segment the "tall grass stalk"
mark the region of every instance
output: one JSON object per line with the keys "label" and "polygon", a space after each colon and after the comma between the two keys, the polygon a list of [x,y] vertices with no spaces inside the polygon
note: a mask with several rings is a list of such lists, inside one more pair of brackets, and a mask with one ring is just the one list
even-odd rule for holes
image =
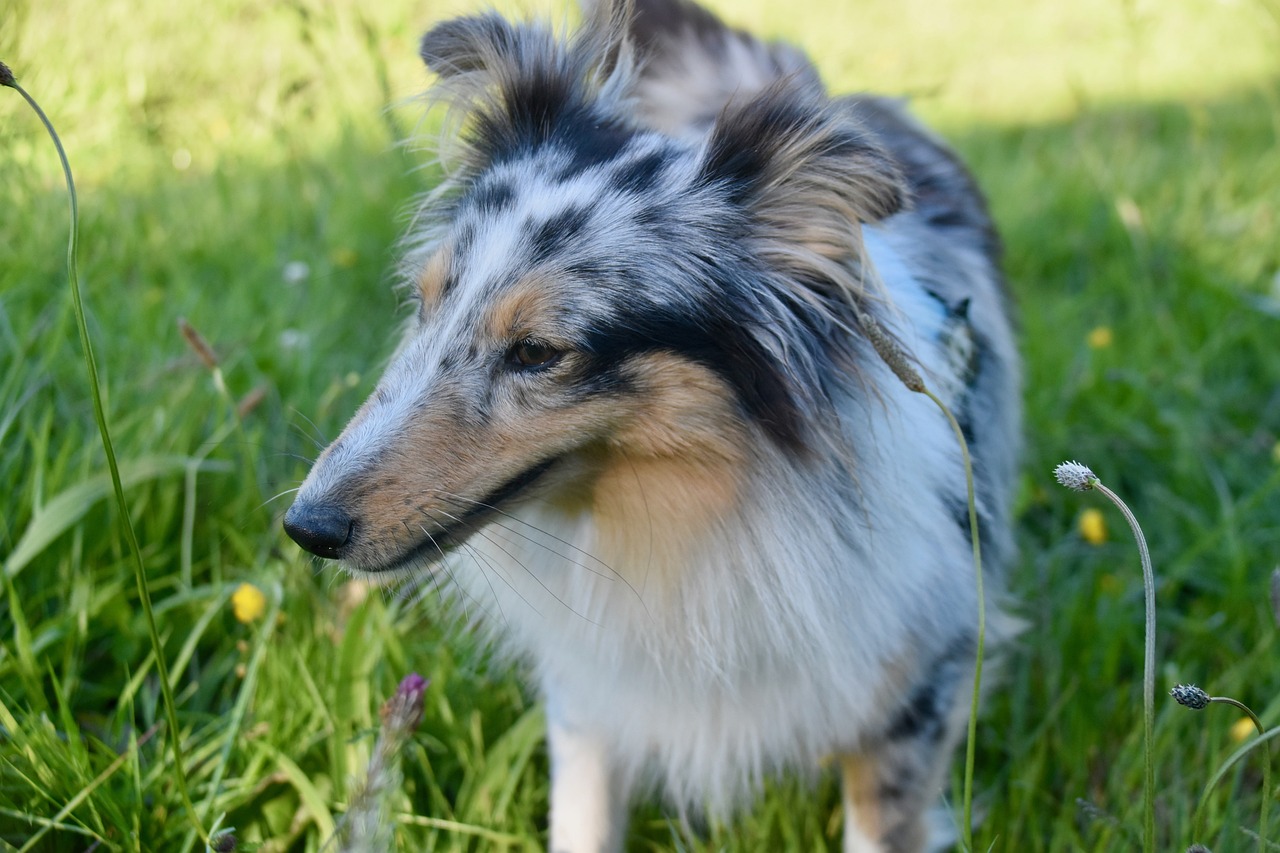
{"label": "tall grass stalk", "polygon": [[1143,696],[1144,752],[1144,826],[1143,843],[1144,853],[1155,853],[1154,784],[1154,712],[1155,638],[1156,630],[1154,573],[1146,540],[1136,517],[1121,498],[1111,490],[1087,467],[1074,462],[1060,464],[1055,470],[1055,476],[1060,484],[1076,491],[1096,490],[1108,498],[1122,513],[1130,527],[1138,546],[1143,574],[1145,622],[1144,639]]}
{"label": "tall grass stalk", "polygon": [[[1225,704],[1233,707],[1245,714],[1252,723],[1259,736],[1266,733],[1260,720],[1253,710],[1243,703],[1233,698],[1224,696],[1211,696],[1201,689],[1192,685],[1184,685],[1178,684],[1169,692],[1179,704],[1194,710],[1203,710],[1211,704]],[[1268,843],[1270,801],[1272,796],[1271,779],[1271,750],[1269,742],[1261,740],[1251,744],[1250,748],[1256,747],[1260,742],[1263,748],[1263,767],[1262,796],[1258,837],[1265,847]],[[1216,781],[1222,777],[1220,772],[1212,785],[1207,788],[1193,817],[1193,834],[1198,835],[1201,829],[1200,819],[1202,815],[1202,809],[1208,795]],[[1233,763],[1233,758],[1228,764]]]}
{"label": "tall grass stalk", "polygon": [[977,720],[980,702],[985,645],[986,613],[979,525],[977,514],[971,455],[962,429],[947,405],[930,390],[896,341],[886,333],[876,320],[861,313],[857,319],[877,353],[909,390],[925,395],[938,407],[950,424],[961,452],[966,482],[968,514],[975,575],[975,589],[977,598],[975,659],[970,712],[968,721],[963,788],[961,839],[965,850],[973,852],[972,821],[973,781],[976,761]]}
{"label": "tall grass stalk", "polygon": [[136,584],[154,652],[175,764],[175,778],[188,818],[207,847],[211,841],[197,816],[189,795],[179,726],[167,668],[152,606],[148,582],[139,544],[130,516],[103,405],[97,367],[86,320],[77,268],[78,199],[68,158],[55,128],[36,100],[19,85],[7,65],[0,61],[0,85],[14,89],[32,108],[48,133],[58,154],[68,192],[69,204],[69,234],[67,248],[68,279],[92,401],[94,414],[110,473],[114,494],[126,539],[133,558]]}
{"label": "tall grass stalk", "polygon": [[[1261,744],[1263,749],[1263,769],[1262,798],[1259,821],[1259,835],[1264,844],[1267,840],[1269,833],[1269,820],[1270,802],[1272,797],[1271,780],[1271,750],[1269,742],[1263,740]],[[1229,697],[1210,697],[1209,701],[1233,706],[1245,714],[1253,724],[1259,736],[1264,734],[1265,730],[1258,716],[1245,704]]]}
{"label": "tall grass stalk", "polygon": [[[1232,753],[1219,767],[1207,783],[1195,811],[1193,819],[1193,829],[1197,830],[1202,825],[1204,809],[1213,790],[1232,767],[1252,751],[1261,746],[1265,747],[1269,752],[1271,740],[1280,735],[1280,727],[1275,727],[1261,733],[1257,738],[1244,744]],[[1267,844],[1264,835],[1263,842]]]}
{"label": "tall grass stalk", "polygon": [[963,813],[962,838],[966,850],[973,852],[972,817],[973,781],[976,761],[977,722],[980,700],[982,671],[984,661],[986,617],[981,548],[971,456],[961,427],[948,407],[926,387],[921,391],[943,412],[951,426],[961,450],[966,480],[968,512],[975,574],[975,585],[977,601],[977,625],[973,684],[967,734],[963,789]]}

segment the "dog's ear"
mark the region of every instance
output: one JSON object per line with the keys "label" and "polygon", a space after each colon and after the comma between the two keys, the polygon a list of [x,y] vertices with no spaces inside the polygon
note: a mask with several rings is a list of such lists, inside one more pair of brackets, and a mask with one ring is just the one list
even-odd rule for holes
{"label": "dog's ear", "polygon": [[507,60],[516,50],[518,34],[513,26],[498,15],[490,13],[485,15],[459,18],[440,23],[426,33],[420,42],[420,55],[429,70],[445,79],[471,72],[490,70],[496,64]]}
{"label": "dog's ear", "polygon": [[801,52],[781,42],[768,42],[730,26],[693,0],[636,0],[629,30],[637,58],[634,107],[642,124],[674,135],[696,140],[706,134],[719,114],[732,99],[753,97],[773,81],[790,77],[794,84],[822,92],[822,85],[816,70]]}
{"label": "dog's ear", "polygon": [[898,165],[879,144],[841,106],[799,90],[781,81],[745,103],[730,103],[715,122],[702,163],[703,180],[724,183],[732,200],[749,208],[758,217],[771,222],[801,226],[816,213],[833,214],[847,224],[876,222],[903,208],[907,192]]}
{"label": "dog's ear", "polygon": [[621,59],[630,55],[629,25],[635,14],[632,0],[586,0],[583,4],[583,24],[577,36],[561,57],[547,42],[548,30],[535,25],[515,25],[495,13],[459,18],[440,23],[425,34],[420,42],[420,55],[429,70],[444,79],[475,71],[499,71],[504,67],[517,67],[543,50],[545,59],[558,59],[578,69],[595,71],[602,79],[610,76],[618,66]]}
{"label": "dog's ear", "polygon": [[636,8],[634,0],[582,0],[583,24],[575,48],[592,56],[591,61],[602,81],[619,76],[629,78],[634,58],[634,51],[631,27],[636,17]]}
{"label": "dog's ear", "polygon": [[701,164],[701,180],[721,187],[730,200],[747,211],[755,253],[791,282],[862,308],[871,295],[862,273],[861,223],[873,223],[895,213],[908,203],[908,191],[899,167],[873,136],[860,127],[848,108],[792,80],[783,79],[750,100],[729,104],[714,123]]}
{"label": "dog's ear", "polygon": [[534,22],[510,23],[494,13],[461,18],[438,24],[423,37],[419,51],[427,67],[440,77],[428,96],[448,106],[459,126],[464,162],[474,169],[520,151],[530,150],[559,137],[569,137],[571,128],[584,129],[597,136],[617,132],[625,122],[624,103],[632,65],[626,27],[631,11],[630,0],[619,0],[586,7],[584,23],[572,39],[565,41],[550,26]]}

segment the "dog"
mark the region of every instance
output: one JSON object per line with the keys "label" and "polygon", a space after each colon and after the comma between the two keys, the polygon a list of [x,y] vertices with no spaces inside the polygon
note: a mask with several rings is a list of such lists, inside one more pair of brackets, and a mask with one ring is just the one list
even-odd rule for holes
{"label": "dog", "polygon": [[[917,851],[930,846],[930,810],[945,785],[950,754],[968,718],[978,611],[961,449],[944,414],[926,397],[907,388],[884,358],[884,341],[956,416],[972,452],[989,611],[998,615],[1001,568],[1013,558],[1010,505],[1019,441],[1019,366],[997,235],[981,194],[956,156],[891,98],[830,96],[803,53],[735,30],[687,0],[590,2],[576,31],[486,14],[440,23],[423,37],[420,54],[437,81],[430,96],[449,108],[449,177],[422,204],[404,248],[403,276],[415,310],[401,343],[369,399],[315,463],[283,520],[286,533],[306,550],[361,576],[435,583],[506,652],[526,663],[547,711],[551,773],[549,848],[562,853],[621,850],[630,801],[656,792],[682,812],[724,817],[749,803],[768,776],[835,765],[843,778],[845,851]],[[987,642],[998,642],[1001,620],[992,617]]]}

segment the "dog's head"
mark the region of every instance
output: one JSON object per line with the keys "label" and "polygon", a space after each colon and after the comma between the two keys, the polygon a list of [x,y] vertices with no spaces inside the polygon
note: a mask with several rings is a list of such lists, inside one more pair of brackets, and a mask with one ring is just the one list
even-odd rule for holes
{"label": "dog's head", "polygon": [[783,77],[723,108],[709,131],[692,141],[642,127],[633,117],[644,66],[628,37],[629,7],[601,7],[569,42],[538,25],[514,25],[494,15],[439,24],[422,39],[422,57],[440,79],[437,92],[461,120],[462,164],[424,209],[405,266],[416,313],[405,340],[369,400],[311,470],[284,522],[289,535],[313,554],[343,559],[356,572],[387,572],[431,564],[492,519],[529,499],[589,503],[599,474],[617,459],[668,461],[691,477],[722,477],[748,463],[758,447],[803,456],[819,443],[816,425],[831,413],[827,395],[857,346],[848,329],[873,300],[859,278],[859,224],[891,214],[902,204],[902,186],[893,162],[805,76]]}

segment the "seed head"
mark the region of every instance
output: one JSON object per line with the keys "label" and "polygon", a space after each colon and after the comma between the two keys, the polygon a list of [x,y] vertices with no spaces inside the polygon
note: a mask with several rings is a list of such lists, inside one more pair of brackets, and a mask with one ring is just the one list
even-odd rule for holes
{"label": "seed head", "polygon": [[860,314],[858,319],[867,338],[872,344],[877,353],[909,390],[922,394],[926,389],[924,382],[902,349],[875,319],[866,314]]}
{"label": "seed head", "polygon": [[218,366],[218,357],[205,338],[183,317],[179,317],[177,322],[180,332],[188,345],[198,357],[207,369],[212,370]]}
{"label": "seed head", "polygon": [[1194,710],[1202,710],[1210,704],[1210,697],[1206,692],[1194,685],[1177,685],[1171,689],[1170,693],[1179,704]]}
{"label": "seed head", "polygon": [[1075,491],[1086,491],[1093,488],[1099,479],[1090,468],[1075,461],[1061,463],[1054,470],[1055,477],[1062,486]]}
{"label": "seed head", "polygon": [[409,673],[401,682],[395,694],[383,706],[380,712],[384,725],[398,734],[411,732],[417,728],[424,715],[423,700],[428,681],[416,673]]}
{"label": "seed head", "polygon": [[0,86],[12,87],[16,85],[16,81],[12,72],[6,64],[0,61]]}

